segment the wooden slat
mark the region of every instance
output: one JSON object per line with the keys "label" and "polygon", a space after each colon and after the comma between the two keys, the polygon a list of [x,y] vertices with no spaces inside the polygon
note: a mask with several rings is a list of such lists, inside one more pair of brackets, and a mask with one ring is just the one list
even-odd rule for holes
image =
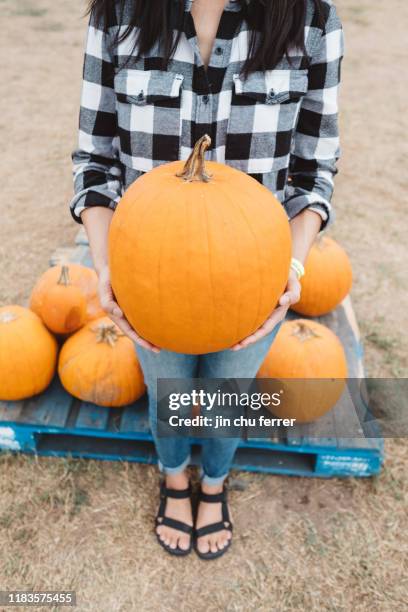
{"label": "wooden slat", "polygon": [[363,428],[356,412],[354,404],[347,386],[340,400],[333,410],[333,417],[338,447],[341,448],[373,448],[375,445],[371,439],[365,438]]}
{"label": "wooden slat", "polygon": [[147,405],[147,397],[145,396],[135,403],[124,408],[120,425],[120,433],[131,432],[136,432],[148,435],[150,434],[150,429]]}
{"label": "wooden slat", "polygon": [[47,390],[42,394],[26,401],[20,416],[16,421],[27,424],[33,424],[46,425],[52,427],[64,427],[67,420],[70,409],[74,399],[63,388],[57,375]]}
{"label": "wooden slat", "polygon": [[341,304],[343,308],[349,324],[352,330],[357,341],[361,342],[361,336],[360,332],[353,307],[352,308],[352,303],[350,295],[348,294]]}
{"label": "wooden slat", "polygon": [[285,429],[285,438],[288,444],[292,446],[299,446],[304,444],[304,439],[309,437],[311,429],[314,425],[311,423],[300,423],[293,426]]}
{"label": "wooden slat", "polygon": [[362,367],[362,354],[359,336],[356,336],[348,318],[350,311],[345,309],[342,303],[336,310],[323,317],[318,317],[318,321],[326,325],[338,336],[342,343],[346,354],[348,369],[348,378],[360,378],[364,373]]}
{"label": "wooden slat", "polygon": [[84,251],[79,260],[80,261],[78,262],[87,267],[92,268],[94,267],[92,258],[91,253],[89,249],[85,250],[87,251]]}
{"label": "wooden slat", "polygon": [[82,402],[79,411],[76,423],[76,428],[81,429],[87,428],[85,429],[105,430],[106,428],[109,417],[109,408],[103,407],[90,403]]}
{"label": "wooden slat", "polygon": [[[381,441],[384,423],[380,420],[374,417],[369,404],[370,400],[366,379],[352,380],[351,385],[352,389],[351,393],[353,397],[358,415],[366,436],[369,438],[377,438],[377,444]],[[387,395],[387,405],[392,401],[389,395]],[[401,428],[396,428],[393,432],[401,432]]]}
{"label": "wooden slat", "polygon": [[[303,438],[302,442],[304,445],[317,446],[337,447],[337,440],[334,434],[335,430],[333,410],[331,410],[316,421],[310,425],[308,435]],[[333,435],[329,434],[333,431]]]}
{"label": "wooden slat", "polygon": [[0,422],[14,422],[19,419],[22,410],[24,405],[23,401],[14,402],[0,401]]}
{"label": "wooden slat", "polygon": [[79,230],[77,234],[75,239],[75,243],[78,245],[89,245],[89,243],[86,231],[84,226],[82,226]]}
{"label": "wooden slat", "polygon": [[61,247],[57,249],[51,257],[49,262],[51,266],[60,265],[67,263],[83,263],[84,260],[90,259],[89,247],[85,245],[79,245],[75,247]]}

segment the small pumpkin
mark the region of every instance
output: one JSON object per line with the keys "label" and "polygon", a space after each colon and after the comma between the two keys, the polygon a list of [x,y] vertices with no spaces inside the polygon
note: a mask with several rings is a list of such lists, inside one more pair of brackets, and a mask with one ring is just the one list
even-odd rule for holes
{"label": "small pumpkin", "polygon": [[344,350],[338,337],[327,327],[314,321],[299,319],[283,323],[257,376],[259,378],[275,379],[270,384],[274,391],[278,388],[283,391],[280,406],[270,407],[274,414],[281,418],[294,418],[300,423],[314,421],[332,408],[340,398],[343,392],[347,375],[347,364]]}
{"label": "small pumpkin", "polygon": [[0,399],[6,401],[12,401],[25,399],[41,392],[49,386],[55,372],[57,356],[57,341],[46,328],[38,316],[30,310],[18,305],[0,307]]}
{"label": "small pumpkin", "polygon": [[324,315],[336,308],[349,293],[352,285],[352,270],[350,261],[345,251],[334,239],[324,236],[319,236],[312,247],[305,263],[305,274],[301,280],[301,294],[300,301],[293,305],[291,309],[300,314],[313,317]]}
{"label": "small pumpkin", "polygon": [[72,395],[80,400],[108,407],[119,407],[134,402],[144,394],[145,390],[143,375],[136,354],[133,342],[106,316],[87,324],[80,330],[68,338],[61,349],[58,368],[59,375],[63,386]]}
{"label": "small pumpkin", "polygon": [[[43,319],[48,316],[45,311],[49,312],[49,305],[44,309],[44,304],[50,302],[49,295],[50,291],[54,291],[55,287],[60,285],[60,281],[64,285],[67,281],[70,288],[70,294],[74,296],[74,302],[76,292],[72,288],[78,289],[85,300],[85,316],[81,318],[80,326],[90,321],[105,315],[98,298],[98,278],[95,270],[75,263],[68,263],[61,266],[55,266],[51,267],[41,275],[34,287],[30,299],[30,308]],[[60,312],[60,316],[68,311],[65,305]],[[66,298],[69,292],[59,292],[59,295]],[[65,331],[57,331],[53,329],[54,333],[68,333]],[[78,298],[80,302],[83,302],[82,298]]]}
{"label": "small pumpkin", "polygon": [[117,207],[110,226],[109,241],[109,260],[113,290],[119,304],[133,328],[143,337],[159,347],[173,351],[194,354],[208,353],[228,348],[256,330],[272,312],[287,283],[291,256],[291,240],[288,219],[282,206],[269,190],[247,174],[226,165],[211,161],[205,166],[204,155],[212,140],[204,135],[196,144],[187,162],[178,161],[161,165],[137,179],[127,190]]}

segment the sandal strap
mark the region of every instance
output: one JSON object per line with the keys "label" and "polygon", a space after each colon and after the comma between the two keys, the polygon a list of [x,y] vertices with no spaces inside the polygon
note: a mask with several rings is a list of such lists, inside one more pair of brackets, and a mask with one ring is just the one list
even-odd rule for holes
{"label": "sandal strap", "polygon": [[222,492],[215,494],[209,494],[205,493],[201,490],[200,489],[199,496],[199,501],[202,501],[206,503],[225,503],[226,501],[226,495],[225,488]]}
{"label": "sandal strap", "polygon": [[232,532],[233,528],[232,524],[228,521],[224,522],[219,522],[208,525],[198,529],[193,530],[197,538],[224,530],[228,530]]}
{"label": "sandal strap", "polygon": [[163,525],[169,527],[187,534],[191,534],[193,530],[193,527],[181,521],[176,520],[165,516],[161,517],[158,516],[156,519],[156,525],[158,526]]}
{"label": "sandal strap", "polygon": [[170,489],[165,486],[164,480],[160,485],[160,501],[158,513],[156,519],[156,526],[164,525],[187,534],[191,534],[193,530],[193,527],[181,521],[165,516],[165,512],[168,498],[182,499],[191,497],[192,489],[190,483],[187,489],[181,490]]}
{"label": "sandal strap", "polygon": [[225,500],[222,504],[222,519],[224,523],[228,523],[231,525],[228,506]]}
{"label": "sandal strap", "polygon": [[160,494],[161,498],[166,498],[166,497],[178,499],[182,499],[186,498],[191,497],[192,490],[190,485],[185,489],[181,490],[171,489],[166,487],[164,482],[162,482],[160,488]]}

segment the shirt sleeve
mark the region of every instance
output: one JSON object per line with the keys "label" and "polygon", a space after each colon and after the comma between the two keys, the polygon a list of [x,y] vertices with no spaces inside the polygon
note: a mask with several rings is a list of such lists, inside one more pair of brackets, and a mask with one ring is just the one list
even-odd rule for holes
{"label": "shirt sleeve", "polygon": [[92,14],[88,27],[84,64],[79,126],[78,148],[72,153],[75,195],[70,204],[71,213],[75,221],[82,223],[80,215],[85,208],[92,206],[104,206],[114,210],[122,194],[122,184],[121,169],[118,158],[116,110],[115,105],[116,98],[113,84],[114,74],[114,67],[109,48],[109,35],[104,23],[97,24]]}
{"label": "shirt sleeve", "polygon": [[284,205],[290,219],[308,207],[322,216],[322,229],[335,218],[330,203],[333,191],[333,179],[337,171],[336,164],[340,155],[338,128],[338,93],[340,81],[340,71],[344,50],[344,40],[342,26],[333,4],[329,12],[324,29],[311,58],[308,77],[309,79],[308,90],[301,105],[290,163],[290,175],[291,179],[286,188]]}

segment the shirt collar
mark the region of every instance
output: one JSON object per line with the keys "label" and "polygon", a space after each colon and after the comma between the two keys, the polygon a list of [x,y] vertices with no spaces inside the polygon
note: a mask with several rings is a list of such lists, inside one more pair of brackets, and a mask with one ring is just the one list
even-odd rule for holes
{"label": "shirt collar", "polygon": [[[241,0],[229,0],[224,10],[228,11],[237,12],[241,10]],[[185,11],[190,13],[194,0],[185,0]]]}

